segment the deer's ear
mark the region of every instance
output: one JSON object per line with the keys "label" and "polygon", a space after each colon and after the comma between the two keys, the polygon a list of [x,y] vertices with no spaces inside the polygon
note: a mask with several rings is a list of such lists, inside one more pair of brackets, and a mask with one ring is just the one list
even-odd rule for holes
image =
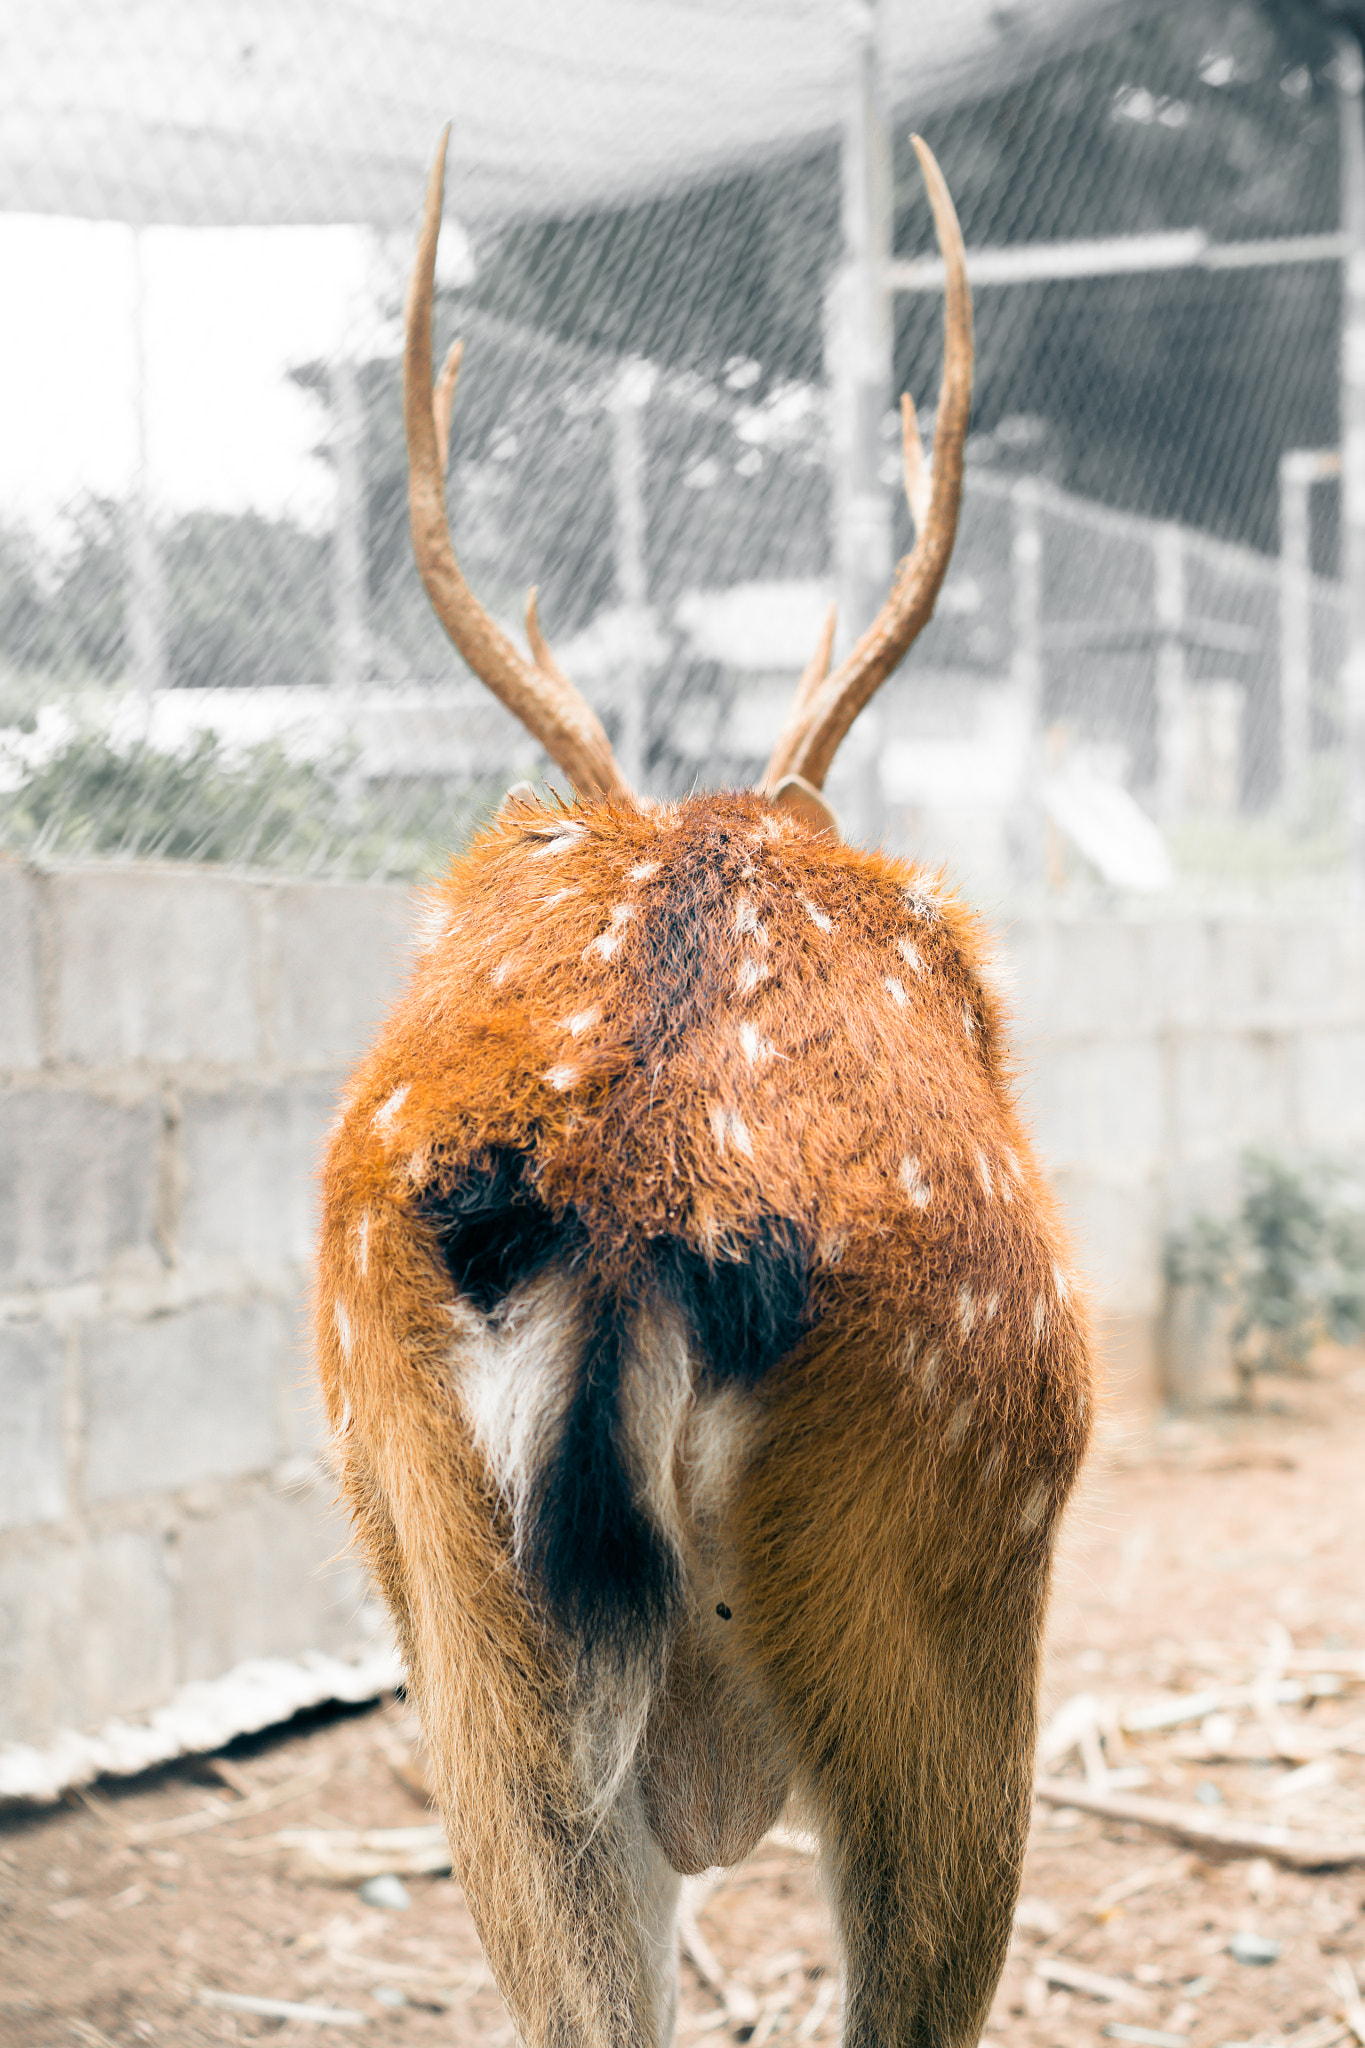
{"label": "deer's ear", "polygon": [[495,814],[495,822],[502,823],[510,822],[529,806],[540,808],[534,786],[526,781],[520,781],[511,785],[505,793]]}
{"label": "deer's ear", "polygon": [[800,775],[792,774],[782,778],[771,793],[770,801],[775,808],[788,812],[814,832],[838,840],[843,838],[836,813],[819,791]]}

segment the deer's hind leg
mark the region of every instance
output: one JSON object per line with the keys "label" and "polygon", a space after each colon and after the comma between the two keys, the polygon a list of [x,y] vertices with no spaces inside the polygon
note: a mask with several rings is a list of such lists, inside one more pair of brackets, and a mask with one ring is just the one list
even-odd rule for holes
{"label": "deer's hind leg", "polygon": [[1031,1805],[1037,1664],[1048,1569],[1049,1535],[1030,1501],[971,1456],[934,1462],[891,1409],[874,1423],[868,1397],[836,1403],[822,1377],[817,1406],[798,1388],[776,1423],[771,1466],[756,1469],[746,1508],[745,1564],[752,1633],[769,1692],[795,1755],[796,1782],[817,1827],[843,1954],[845,1978],[844,2048],[973,2048],[985,2022],[1008,1946]]}

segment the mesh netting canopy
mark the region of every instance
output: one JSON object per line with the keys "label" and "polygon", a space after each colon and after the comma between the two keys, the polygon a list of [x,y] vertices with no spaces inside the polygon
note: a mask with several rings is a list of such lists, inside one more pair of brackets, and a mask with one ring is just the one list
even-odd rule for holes
{"label": "mesh netting canopy", "polygon": [[[184,225],[408,223],[439,126],[453,122],[450,186],[456,210],[474,220],[617,204],[677,182],[795,150],[835,128],[843,114],[854,0],[574,0],[403,0],[400,6],[357,0],[128,0],[16,0],[0,69],[0,210]],[[890,99],[910,114],[998,88],[1058,50],[1134,15],[1132,0],[900,0],[882,9],[883,73]]]}

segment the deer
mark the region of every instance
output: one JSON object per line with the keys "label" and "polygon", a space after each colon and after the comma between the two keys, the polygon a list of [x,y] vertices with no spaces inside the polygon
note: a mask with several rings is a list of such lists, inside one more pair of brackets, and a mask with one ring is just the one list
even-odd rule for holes
{"label": "deer", "polygon": [[972,382],[972,317],[961,231],[938,163],[914,138],[946,270],[944,366],[930,463],[908,398],[901,402],[905,483],[917,534],[877,619],[833,668],[831,614],[759,785],[652,802],[626,786],[602,724],[557,664],[528,597],[526,655],[482,608],[459,571],[443,484],[460,344],[432,381],[432,300],[446,142],[433,163],[406,311],[404,394],[414,555],[436,612],[462,657],[558,764],[571,794],[514,789],[429,895],[411,981],[347,1085],[322,1169],[315,1342],[334,1467],[360,1548],[392,1614],[458,1879],[519,2038],[529,2048],[664,2048],[674,2027],[681,1881],[741,1861],[786,1813],[815,1836],[841,1954],[845,2048],[977,2042],[1006,1956],[1031,1809],[1040,1644],[1056,1529],[1086,1445],[1093,1389],[1085,1302],[1015,1099],[1000,991],[984,929],[937,872],[842,841],[823,786],[839,743],[931,615],[956,533]]}

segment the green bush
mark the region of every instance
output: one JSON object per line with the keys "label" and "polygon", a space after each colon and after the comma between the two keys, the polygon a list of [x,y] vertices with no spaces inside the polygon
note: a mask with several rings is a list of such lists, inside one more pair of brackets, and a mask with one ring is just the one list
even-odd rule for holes
{"label": "green bush", "polygon": [[1258,1371],[1304,1371],[1312,1346],[1326,1336],[1347,1343],[1365,1336],[1365,1182],[1344,1163],[1321,1157],[1296,1163],[1266,1152],[1249,1149],[1240,1162],[1240,1203],[1232,1217],[1194,1216],[1184,1228],[1167,1235],[1165,1263],[1170,1285],[1193,1287],[1234,1304],[1232,1327],[1233,1362],[1247,1395]]}
{"label": "green bush", "polygon": [[140,744],[122,750],[99,732],[81,731],[0,800],[0,848],[30,856],[81,855],[202,861],[367,878],[413,877],[437,870],[498,793],[482,787],[451,792],[435,781],[410,785],[399,802],[392,790],[371,794],[355,779],[351,758],[344,753],[323,764],[292,760],[276,741],[229,754],[216,734],[204,733],[178,755]]}

